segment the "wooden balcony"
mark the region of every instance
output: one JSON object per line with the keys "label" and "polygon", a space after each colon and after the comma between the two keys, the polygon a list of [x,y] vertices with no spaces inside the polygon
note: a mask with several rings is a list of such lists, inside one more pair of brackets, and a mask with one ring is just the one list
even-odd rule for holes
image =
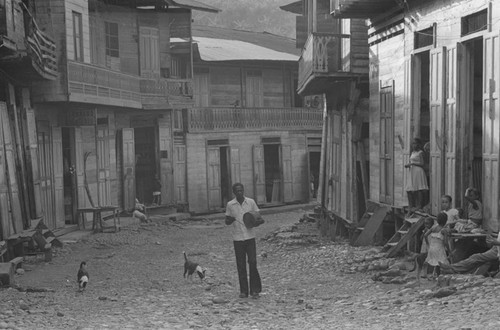
{"label": "wooden balcony", "polygon": [[175,108],[179,108],[192,107],[194,103],[193,96],[193,86],[192,79],[185,79],[162,78],[158,79],[140,79],[140,89],[143,107],[151,109],[158,108],[165,108],[165,105]]}
{"label": "wooden balcony", "polygon": [[97,66],[85,63],[73,61],[68,61],[68,79],[69,101],[101,104],[134,108],[157,109],[162,109],[182,107],[190,107],[193,103],[193,91],[191,79],[166,79],[160,78],[156,79],[146,78],[142,78],[138,76],[126,74]]}
{"label": "wooden balcony", "polygon": [[351,35],[341,34],[317,33],[310,34],[305,44],[299,61],[298,88],[297,93],[306,95],[320,94],[330,90],[334,83],[362,76],[368,74],[368,45],[366,41],[367,37],[366,30],[360,34],[356,24],[355,28]]}
{"label": "wooden balcony", "polygon": [[56,78],[58,73],[56,50],[56,45],[52,38],[40,30],[34,18],[23,2],[16,0],[5,0],[4,7],[0,12],[0,55],[1,61],[8,73],[13,74],[19,79],[29,80],[42,78],[52,80]]}
{"label": "wooden balcony", "polygon": [[205,108],[195,108],[189,109],[188,124],[188,132],[224,131],[247,130],[290,130],[321,129],[323,124],[322,109],[312,108],[224,108],[209,107]]}
{"label": "wooden balcony", "polygon": [[374,17],[389,11],[396,7],[400,8],[397,1],[391,0],[330,0],[330,6],[332,15],[337,18],[365,18],[363,19]]}

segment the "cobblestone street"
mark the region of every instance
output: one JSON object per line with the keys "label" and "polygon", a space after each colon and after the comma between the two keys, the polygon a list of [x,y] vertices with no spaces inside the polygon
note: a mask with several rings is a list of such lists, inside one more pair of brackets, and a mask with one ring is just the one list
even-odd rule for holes
{"label": "cobblestone street", "polygon": [[[153,223],[131,225],[114,234],[95,234],[59,250],[51,263],[31,262],[24,263],[25,274],[16,276],[17,283],[32,292],[22,292],[13,288],[0,289],[0,329],[274,329],[500,329],[500,320],[496,312],[500,307],[500,279],[477,278],[472,276],[453,276],[456,292],[446,297],[438,298],[431,294],[435,282],[423,280],[422,284],[385,284],[371,280],[374,271],[352,271],[351,263],[359,256],[366,255],[371,248],[356,248],[346,244],[318,240],[316,236],[287,245],[285,240],[293,241],[294,234],[280,235],[285,239],[263,239],[276,230],[298,222],[305,210],[297,210],[264,216],[266,223],[257,228],[258,267],[263,281],[263,293],[259,299],[240,299],[235,261],[230,234],[222,219],[185,222],[176,222],[156,217]],[[207,279],[204,284],[195,276],[191,282],[183,278],[183,251],[187,251],[190,258],[207,268]],[[91,283],[84,293],[77,293],[76,274],[80,261],[86,261]],[[316,231],[316,223],[308,226],[310,232]]]}

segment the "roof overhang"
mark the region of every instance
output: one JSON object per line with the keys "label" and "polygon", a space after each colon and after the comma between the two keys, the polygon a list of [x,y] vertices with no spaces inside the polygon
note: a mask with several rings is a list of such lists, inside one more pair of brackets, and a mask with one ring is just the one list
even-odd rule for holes
{"label": "roof overhang", "polygon": [[99,2],[110,5],[121,6],[135,8],[153,8],[159,10],[164,10],[170,7],[174,7],[208,12],[217,13],[221,11],[221,10],[212,6],[207,5],[201,2],[194,0],[91,0],[91,6]]}
{"label": "roof overhang", "polygon": [[279,7],[281,10],[296,14],[302,15],[303,13],[303,7],[302,0],[298,0],[300,1],[293,2]]}
{"label": "roof overhang", "polygon": [[337,8],[332,8],[332,16],[338,18],[369,18],[376,17],[394,8],[399,8],[404,5],[402,0],[339,0]]}

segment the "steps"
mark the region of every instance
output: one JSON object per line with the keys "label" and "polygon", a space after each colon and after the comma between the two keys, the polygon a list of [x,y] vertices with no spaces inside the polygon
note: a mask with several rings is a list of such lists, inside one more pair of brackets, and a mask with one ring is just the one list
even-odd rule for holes
{"label": "steps", "polygon": [[353,245],[360,246],[364,246],[371,245],[374,243],[373,241],[376,234],[383,222],[385,218],[389,215],[391,211],[391,207],[386,205],[380,205],[374,202],[368,201],[367,205],[367,209],[358,224],[351,241]]}
{"label": "steps", "polygon": [[385,246],[388,250],[387,251],[387,257],[394,257],[418,232],[422,227],[424,223],[426,216],[413,214],[415,215],[410,218],[405,218],[403,224],[389,240]]}

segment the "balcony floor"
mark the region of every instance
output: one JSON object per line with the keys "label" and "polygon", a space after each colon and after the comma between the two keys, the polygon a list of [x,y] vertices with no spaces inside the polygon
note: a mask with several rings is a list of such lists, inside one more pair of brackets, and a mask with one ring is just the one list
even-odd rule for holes
{"label": "balcony floor", "polygon": [[348,72],[338,72],[336,73],[314,73],[309,76],[299,87],[297,91],[299,95],[314,95],[326,93],[330,92],[334,89],[338,88],[339,84],[351,80],[356,80],[363,77],[367,76],[363,74],[355,74]]}

